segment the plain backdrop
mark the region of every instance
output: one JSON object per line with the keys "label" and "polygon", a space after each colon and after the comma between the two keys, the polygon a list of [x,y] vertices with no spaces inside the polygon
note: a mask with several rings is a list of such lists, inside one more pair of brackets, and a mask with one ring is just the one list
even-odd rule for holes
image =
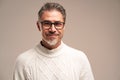
{"label": "plain backdrop", "polygon": [[[95,79],[96,80],[120,80],[120,50],[120,0],[51,0],[57,2],[58,2],[63,5],[67,12],[67,19],[65,27],[65,34],[63,40],[66,44],[74,48],[84,51],[85,53],[88,57],[91,64]],[[45,2],[50,2],[50,0],[0,0],[0,80],[12,80],[12,77],[14,66],[15,61],[18,55],[27,50],[33,47],[40,42],[41,38],[40,32],[38,30],[36,24],[38,11]]]}

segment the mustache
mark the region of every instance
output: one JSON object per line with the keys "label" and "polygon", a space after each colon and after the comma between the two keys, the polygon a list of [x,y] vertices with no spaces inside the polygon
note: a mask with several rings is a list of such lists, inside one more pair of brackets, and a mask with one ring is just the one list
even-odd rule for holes
{"label": "mustache", "polygon": [[59,34],[54,31],[49,31],[49,32],[45,34],[48,36],[59,36]]}
{"label": "mustache", "polygon": [[59,34],[55,34],[54,34],[49,33],[45,35],[49,36],[59,36]]}
{"label": "mustache", "polygon": [[52,33],[50,32],[45,34],[48,36],[58,36],[60,35],[56,33]]}

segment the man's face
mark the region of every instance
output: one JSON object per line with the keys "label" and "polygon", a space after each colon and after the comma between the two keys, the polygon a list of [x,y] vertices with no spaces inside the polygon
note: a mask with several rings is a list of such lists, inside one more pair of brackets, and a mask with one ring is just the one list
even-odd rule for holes
{"label": "man's face", "polygon": [[[62,14],[58,11],[54,10],[50,10],[52,11],[46,11],[42,14],[41,19],[40,23],[41,22],[42,22],[41,25],[39,23],[39,29],[41,30],[42,36],[43,41],[47,42],[48,44],[54,46],[52,45],[56,45],[61,42],[62,36],[63,38],[64,26],[64,22]],[[50,25],[49,27],[47,26]],[[60,26],[60,30],[59,28]]]}

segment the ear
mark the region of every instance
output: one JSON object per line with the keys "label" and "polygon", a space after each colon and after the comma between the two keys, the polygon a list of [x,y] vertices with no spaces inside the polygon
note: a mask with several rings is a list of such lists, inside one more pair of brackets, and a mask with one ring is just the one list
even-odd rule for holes
{"label": "ear", "polygon": [[38,30],[41,31],[39,22],[37,21],[36,25],[37,25]]}

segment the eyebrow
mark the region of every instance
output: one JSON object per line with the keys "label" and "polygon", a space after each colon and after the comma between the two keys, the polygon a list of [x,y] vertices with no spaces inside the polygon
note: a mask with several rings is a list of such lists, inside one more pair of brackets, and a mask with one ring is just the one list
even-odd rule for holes
{"label": "eyebrow", "polygon": [[[49,20],[44,20],[40,22],[48,22],[55,23]],[[54,21],[57,22],[63,22],[61,21]]]}

